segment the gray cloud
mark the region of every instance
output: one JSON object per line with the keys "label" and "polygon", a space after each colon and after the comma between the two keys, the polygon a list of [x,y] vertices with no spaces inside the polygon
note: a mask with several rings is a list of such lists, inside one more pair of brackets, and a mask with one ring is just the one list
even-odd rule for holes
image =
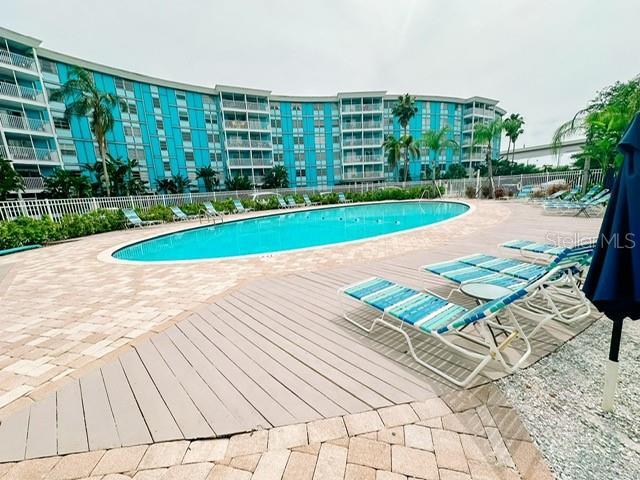
{"label": "gray cloud", "polygon": [[636,0],[564,0],[474,0],[329,0],[319,1],[269,0],[184,0],[180,1],[120,0],[97,2],[82,0],[22,0],[3,4],[3,26],[42,39],[45,47],[102,63],[178,81],[212,86],[217,83],[256,87],[286,94],[329,94],[352,90],[376,90],[460,96],[481,95],[499,99],[504,109],[521,113],[527,122],[522,144],[547,143],[555,127],[578,109],[599,89],[619,79],[627,79],[640,73],[636,23],[640,17],[640,3]]}

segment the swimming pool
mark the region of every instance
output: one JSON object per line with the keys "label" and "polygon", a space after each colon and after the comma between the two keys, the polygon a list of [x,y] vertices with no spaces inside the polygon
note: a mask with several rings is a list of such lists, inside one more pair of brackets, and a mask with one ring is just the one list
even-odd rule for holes
{"label": "swimming pool", "polygon": [[211,259],[261,254],[314,247],[360,240],[426,226],[458,216],[467,211],[469,207],[463,203],[411,201],[407,202],[387,202],[283,212],[276,214],[227,222],[221,224],[205,226],[156,237],[121,248],[113,253],[113,257],[121,260],[153,262]]}

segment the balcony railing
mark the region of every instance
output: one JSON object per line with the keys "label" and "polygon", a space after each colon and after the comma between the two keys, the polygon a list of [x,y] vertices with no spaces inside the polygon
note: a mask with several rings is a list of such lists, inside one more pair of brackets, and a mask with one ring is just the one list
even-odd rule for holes
{"label": "balcony railing", "polygon": [[51,133],[52,131],[50,123],[39,119],[21,116],[4,114],[0,114],[0,124],[7,129],[13,129],[27,131]]}
{"label": "balcony railing", "polygon": [[343,164],[352,164],[373,163],[382,163],[383,161],[382,157],[373,155],[345,155],[343,158]]}
{"label": "balcony railing", "polygon": [[23,55],[11,52],[4,49],[0,49],[0,63],[7,64],[24,69],[34,71],[32,72],[37,72],[35,61],[33,58]]}
{"label": "balcony railing", "polygon": [[345,130],[372,129],[382,129],[382,122],[367,121],[365,122],[346,122],[342,124],[342,129]]}
{"label": "balcony railing", "polygon": [[378,147],[382,146],[382,138],[367,138],[365,139],[347,139],[343,140],[343,145],[348,147],[369,146],[374,146]]}
{"label": "balcony railing", "polygon": [[44,190],[44,179],[41,177],[23,177],[24,185],[24,191],[40,191]]}
{"label": "balcony railing", "polygon": [[270,159],[249,159],[245,158],[239,159],[229,159],[228,164],[230,168],[239,168],[262,167],[270,167],[273,165],[273,161]]}
{"label": "balcony railing", "polygon": [[268,149],[272,148],[271,142],[262,140],[255,140],[237,139],[231,138],[227,140],[227,147],[232,148],[245,148]]}
{"label": "balcony railing", "polygon": [[494,116],[494,112],[493,110],[474,107],[475,108],[466,109],[465,112],[464,116],[466,117],[471,116],[486,116],[490,117]]}
{"label": "balcony railing", "polygon": [[381,171],[373,171],[355,172],[351,172],[345,171],[343,175],[343,179],[346,180],[370,179],[375,178],[384,178],[384,172],[380,170]]}
{"label": "balcony railing", "polygon": [[227,109],[246,110],[264,111],[265,113],[268,109],[268,105],[265,103],[251,102],[247,102],[232,100],[223,100],[222,103],[223,108]]}
{"label": "balcony railing", "polygon": [[383,109],[382,104],[381,103],[377,104],[342,104],[342,112],[348,113],[361,112],[382,111]]}
{"label": "balcony railing", "polygon": [[226,120],[224,126],[225,124],[225,128],[232,129],[247,129],[248,127],[248,123],[247,121],[237,120]]}
{"label": "balcony railing", "polygon": [[7,82],[0,81],[0,95],[2,95],[19,98],[36,102],[44,103],[44,94],[40,91],[27,87],[22,86]]}
{"label": "balcony railing", "polygon": [[262,130],[269,130],[269,125],[264,123],[255,121],[233,120],[225,120],[225,128],[230,129],[239,129]]}
{"label": "balcony railing", "polygon": [[17,146],[8,146],[8,150],[10,159],[17,161],[21,160],[36,161],[58,162],[58,156],[56,151],[43,148],[37,148]]}

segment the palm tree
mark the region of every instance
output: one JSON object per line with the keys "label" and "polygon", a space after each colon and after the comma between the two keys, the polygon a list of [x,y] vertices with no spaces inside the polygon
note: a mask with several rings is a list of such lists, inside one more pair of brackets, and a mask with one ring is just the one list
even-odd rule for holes
{"label": "palm tree", "polygon": [[188,177],[180,175],[181,174],[177,174],[172,177],[175,186],[176,192],[177,193],[182,193],[189,188],[191,181]]}
{"label": "palm tree", "polygon": [[263,188],[288,188],[288,176],[285,166],[279,165],[274,167],[266,173],[263,183]]}
{"label": "palm tree", "polygon": [[403,175],[405,184],[408,176],[408,157],[419,158],[420,154],[419,144],[415,141],[411,135],[403,135],[400,139],[396,139],[393,135],[387,135],[383,143],[383,148],[386,154],[388,166],[391,170],[395,170],[400,160],[404,157]]}
{"label": "palm tree", "polygon": [[196,179],[202,179],[204,184],[205,190],[208,192],[213,191],[215,186],[219,185],[218,172],[210,166],[206,166],[196,169]]}
{"label": "palm tree", "polygon": [[524,131],[522,127],[525,123],[524,119],[519,113],[513,113],[503,122],[505,134],[509,140],[508,148],[507,153],[507,161],[509,157],[509,151],[513,143],[512,163],[515,163],[515,145],[518,138]]}
{"label": "palm tree", "polygon": [[434,164],[432,170],[432,180],[435,181],[436,162],[443,150],[448,149],[446,148],[458,149],[459,147],[458,143],[453,139],[448,137],[450,131],[448,126],[445,126],[438,131],[434,130],[429,130],[423,134],[420,144],[426,148],[428,157],[431,152],[435,152]]}
{"label": "palm tree", "polygon": [[114,123],[113,110],[117,104],[117,96],[111,93],[99,91],[91,73],[79,67],[72,66],[70,78],[56,91],[51,94],[51,101],[69,101],[64,115],[68,118],[72,116],[89,116],[90,128],[96,140],[103,165],[103,174],[107,196],[111,195],[109,176],[106,159],[106,135],[113,127]]}
{"label": "palm tree", "polygon": [[163,194],[173,194],[177,192],[175,183],[172,178],[160,178],[156,180],[156,187],[159,192]]}
{"label": "palm tree", "polygon": [[13,167],[10,161],[0,156],[0,200],[5,200],[10,192],[21,192],[24,188],[24,182],[22,177]]}
{"label": "palm tree", "polygon": [[492,161],[492,145],[495,139],[499,139],[503,130],[503,120],[499,117],[497,117],[488,123],[476,123],[474,129],[474,139],[473,144],[486,146],[486,151],[485,158],[487,166],[487,172],[490,184],[490,198],[494,198],[494,187]]}
{"label": "palm tree", "polygon": [[58,168],[49,176],[44,179],[45,193],[52,198],[78,198],[89,197],[92,191],[90,180],[87,176]]}
{"label": "palm tree", "polygon": [[[414,117],[417,112],[417,108],[415,105],[415,97],[410,96],[407,92],[407,94],[400,96],[397,103],[393,106],[392,113],[397,119],[403,130],[403,137],[400,139],[401,145],[409,147],[413,142],[407,131],[410,120]],[[410,153],[408,148],[403,148],[404,164],[404,177],[403,182],[406,183],[408,174],[409,153]]]}

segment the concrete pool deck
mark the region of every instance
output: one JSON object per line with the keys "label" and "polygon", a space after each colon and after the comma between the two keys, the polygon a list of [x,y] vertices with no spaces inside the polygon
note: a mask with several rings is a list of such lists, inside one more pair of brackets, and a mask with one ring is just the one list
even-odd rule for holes
{"label": "concrete pool deck", "polygon": [[[0,309],[4,315],[0,327],[0,419],[15,419],[29,411],[42,416],[46,425],[49,413],[60,416],[60,398],[74,398],[103,384],[104,398],[94,398],[95,406],[108,399],[109,379],[123,379],[145,369],[151,382],[161,392],[169,392],[173,384],[185,386],[186,397],[172,400],[160,395],[176,428],[164,425],[172,434],[162,436],[148,426],[155,421],[139,412],[143,422],[135,440],[123,442],[124,434],[113,419],[113,438],[103,441],[90,438],[76,450],[59,450],[61,428],[35,446],[23,445],[27,456],[49,456],[64,453],[144,444],[160,440],[178,440],[226,435],[256,428],[278,428],[430,400],[452,394],[457,390],[407,360],[398,341],[384,331],[366,338],[353,331],[337,314],[335,288],[370,274],[381,274],[417,287],[426,284],[438,293],[446,293],[451,285],[415,270],[421,264],[476,252],[498,253],[497,243],[518,237],[544,240],[547,235],[591,236],[597,233],[599,219],[545,217],[534,207],[513,202],[472,202],[479,207],[468,216],[430,228],[354,244],[261,257],[175,265],[132,265],[100,262],[98,255],[112,246],[153,234],[173,231],[186,225],[166,225],[143,231],[112,232],[8,257],[0,261]],[[239,364],[243,379],[229,383],[245,397],[252,388],[238,389],[241,382],[258,381],[246,373],[254,368],[240,354],[250,343],[269,353],[260,366],[261,381],[274,386],[266,389],[273,406],[253,409],[253,419],[242,418],[241,425],[223,427],[191,400],[204,373],[193,376],[194,364],[207,360],[219,367],[224,378],[233,377]],[[263,326],[296,330],[301,336],[287,341],[305,346],[292,355],[304,371],[283,371],[273,354],[285,337],[270,338]],[[584,327],[587,322],[571,330],[559,326],[536,342],[538,359]],[[319,383],[328,379],[310,368],[307,357],[321,360],[336,370],[325,391]],[[373,362],[384,375],[374,375],[363,389],[366,361]],[[191,347],[200,341],[199,352],[219,348],[216,358],[195,359],[199,354]],[[301,378],[324,396],[295,390]],[[186,401],[195,416],[176,421]],[[456,359],[443,358],[453,368],[467,368]],[[166,363],[171,371],[148,371]],[[82,425],[91,432],[91,419],[82,418]],[[460,474],[473,475],[468,461]],[[500,376],[490,370],[484,381]],[[137,401],[143,391],[131,391]],[[211,381],[212,393],[221,384]],[[106,431],[104,425],[97,424],[95,431]],[[311,321],[319,330],[304,326]],[[332,355],[339,346],[344,353]]]}

